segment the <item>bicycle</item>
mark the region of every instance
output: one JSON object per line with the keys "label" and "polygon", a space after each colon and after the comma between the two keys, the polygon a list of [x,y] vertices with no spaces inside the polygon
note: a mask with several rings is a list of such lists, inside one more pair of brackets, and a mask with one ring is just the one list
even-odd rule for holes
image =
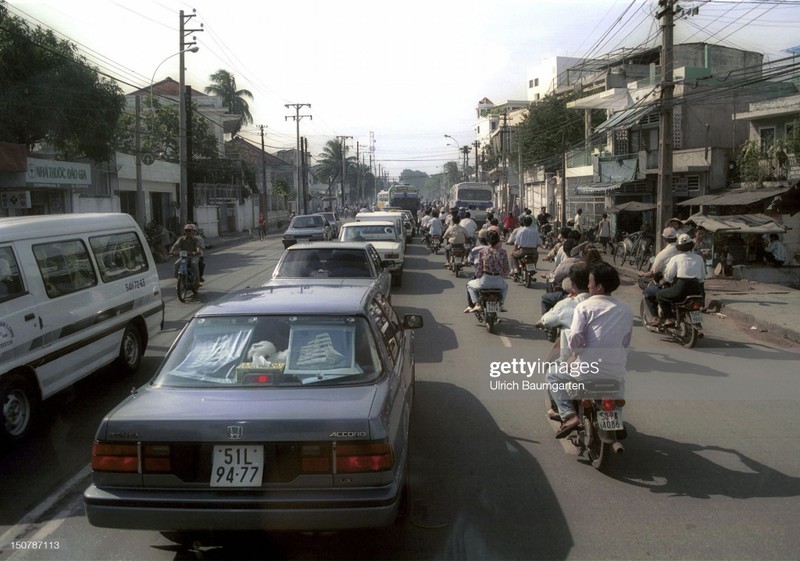
{"label": "bicycle", "polygon": [[262,241],[267,238],[266,237],[266,225],[262,224],[259,224],[258,228],[259,236],[259,240]]}

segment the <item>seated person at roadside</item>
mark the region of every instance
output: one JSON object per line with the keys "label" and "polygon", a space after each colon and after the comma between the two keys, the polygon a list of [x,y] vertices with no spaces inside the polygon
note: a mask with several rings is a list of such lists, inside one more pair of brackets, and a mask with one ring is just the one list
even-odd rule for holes
{"label": "seated person at roadside", "polygon": [[488,247],[482,249],[478,256],[475,271],[475,279],[468,282],[467,287],[469,301],[476,303],[471,307],[465,308],[464,313],[473,312],[480,308],[479,293],[481,289],[502,289],[502,297],[501,306],[505,304],[508,290],[508,284],[504,279],[510,275],[510,266],[507,253],[502,247],[500,241],[500,234],[494,230],[488,230],[487,235]]}
{"label": "seated person at roadside", "polygon": [[657,300],[661,307],[662,314],[665,319],[664,325],[668,327],[674,324],[674,315],[672,309],[672,303],[681,302],[691,295],[701,295],[703,283],[705,279],[705,262],[700,255],[693,253],[694,242],[688,234],[679,234],[675,248],[680,252],[669,260],[664,271],[664,281],[670,285],[656,293]]}
{"label": "seated person at roadside", "polygon": [[765,252],[765,261],[773,266],[780,267],[785,263],[787,254],[785,246],[779,240],[778,234],[774,233],[769,235],[770,242],[764,250]]}

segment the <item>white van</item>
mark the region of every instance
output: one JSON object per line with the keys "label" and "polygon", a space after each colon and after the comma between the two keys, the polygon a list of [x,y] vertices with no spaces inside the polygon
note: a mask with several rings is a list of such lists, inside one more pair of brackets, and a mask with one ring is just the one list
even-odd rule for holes
{"label": "white van", "polygon": [[156,266],[143,233],[129,214],[77,214],[0,218],[0,442],[21,440],[34,426],[42,401],[98,369],[116,361],[121,370],[130,372],[138,369],[149,339],[161,330],[164,319],[164,308]]}

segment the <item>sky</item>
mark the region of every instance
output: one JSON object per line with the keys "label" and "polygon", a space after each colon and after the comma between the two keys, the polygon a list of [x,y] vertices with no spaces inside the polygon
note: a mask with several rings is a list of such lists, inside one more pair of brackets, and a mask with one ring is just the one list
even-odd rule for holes
{"label": "sky", "polygon": [[[350,155],[354,155],[357,143],[368,164],[372,132],[375,161],[390,178],[397,178],[405,168],[436,175],[447,161],[461,161],[457,146],[473,142],[477,102],[485,97],[496,103],[527,99],[528,70],[555,56],[590,57],[620,49],[660,45],[656,0],[396,0],[194,0],[6,0],[10,12],[73,42],[91,64],[117,80],[125,94],[168,77],[179,80],[179,13],[195,14],[186,27],[203,30],[193,34],[200,51],[185,54],[186,84],[202,92],[213,73],[222,68],[234,74],[238,88],[253,92],[250,109],[255,121],[239,134],[260,146],[259,124],[265,126],[268,152],[296,147],[295,109],[286,104],[311,104],[301,109],[300,134],[308,139],[312,156],[318,156],[327,141],[346,135]],[[761,52],[767,61],[787,56],[784,50],[800,44],[800,1],[687,0],[679,3],[684,8],[699,7],[699,14],[676,21],[675,41],[703,41]]]}

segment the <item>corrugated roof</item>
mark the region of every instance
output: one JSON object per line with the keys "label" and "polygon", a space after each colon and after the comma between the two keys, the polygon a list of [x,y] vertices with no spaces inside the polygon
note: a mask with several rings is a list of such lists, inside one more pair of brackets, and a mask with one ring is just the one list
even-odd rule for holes
{"label": "corrugated roof", "polygon": [[705,195],[677,203],[678,206],[692,206],[705,205],[720,206],[747,205],[782,194],[794,188],[794,186],[774,188],[766,188],[754,190],[742,191],[730,191],[723,193],[711,195]]}
{"label": "corrugated roof", "polygon": [[763,214],[753,214],[718,216],[708,216],[698,213],[689,217],[686,222],[692,222],[698,226],[702,226],[707,230],[711,232],[725,232],[759,234],[779,233],[783,233],[788,229],[777,223],[771,218]]}

